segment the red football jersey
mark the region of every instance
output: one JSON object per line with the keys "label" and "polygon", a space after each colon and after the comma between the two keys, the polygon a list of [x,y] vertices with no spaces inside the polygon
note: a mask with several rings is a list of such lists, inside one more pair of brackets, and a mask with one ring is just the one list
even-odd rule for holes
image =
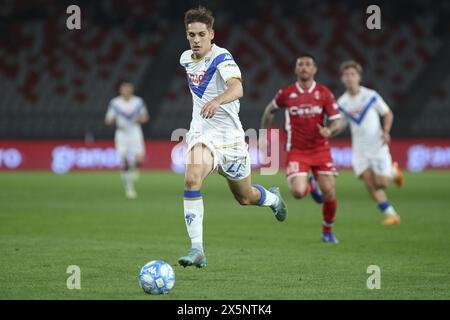
{"label": "red football jersey", "polygon": [[287,142],[286,147],[287,151],[310,151],[325,148],[329,148],[328,139],[320,135],[317,124],[324,126],[326,118],[325,115],[331,120],[340,118],[340,113],[334,97],[330,90],[325,86],[314,81],[308,89],[302,89],[297,82],[280,90],[276,95],[274,99],[274,105],[278,108],[285,108],[285,127],[287,134]]}

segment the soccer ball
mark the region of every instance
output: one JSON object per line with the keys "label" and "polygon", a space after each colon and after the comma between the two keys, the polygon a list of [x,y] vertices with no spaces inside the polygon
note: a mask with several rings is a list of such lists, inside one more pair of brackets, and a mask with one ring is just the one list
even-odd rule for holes
{"label": "soccer ball", "polygon": [[154,260],[149,262],[142,267],[140,271],[139,278],[139,283],[144,292],[148,294],[166,294],[170,292],[174,285],[175,281],[175,274],[172,267],[167,263],[163,261],[158,260]]}

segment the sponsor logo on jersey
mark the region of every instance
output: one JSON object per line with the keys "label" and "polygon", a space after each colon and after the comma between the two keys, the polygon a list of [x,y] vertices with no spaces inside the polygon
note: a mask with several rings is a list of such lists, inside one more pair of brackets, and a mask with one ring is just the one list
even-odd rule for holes
{"label": "sponsor logo on jersey", "polygon": [[289,111],[290,115],[295,116],[312,116],[323,113],[323,108],[320,106],[302,105],[300,106],[293,106],[289,108]]}
{"label": "sponsor logo on jersey", "polygon": [[200,72],[195,74],[189,73],[188,72],[188,76],[190,80],[193,85],[198,86],[204,81],[206,73],[206,70],[204,70]]}

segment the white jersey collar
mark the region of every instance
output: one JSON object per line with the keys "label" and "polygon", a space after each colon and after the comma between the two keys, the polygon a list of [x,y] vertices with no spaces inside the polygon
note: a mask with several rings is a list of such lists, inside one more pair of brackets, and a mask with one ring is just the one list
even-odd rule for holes
{"label": "white jersey collar", "polygon": [[[314,89],[316,85],[316,83],[314,80],[311,85],[308,89],[307,91],[310,95]],[[306,91],[302,88],[300,86],[297,81],[295,82],[297,90],[302,94],[306,93],[304,92]]]}

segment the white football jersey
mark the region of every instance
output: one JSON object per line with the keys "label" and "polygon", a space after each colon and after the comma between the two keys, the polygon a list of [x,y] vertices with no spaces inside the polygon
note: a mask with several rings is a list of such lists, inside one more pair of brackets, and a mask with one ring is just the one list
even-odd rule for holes
{"label": "white football jersey", "polygon": [[129,133],[138,131],[142,131],[140,124],[134,121],[139,115],[148,114],[145,104],[142,98],[133,95],[127,101],[123,97],[119,96],[111,100],[107,112],[106,117],[115,119],[116,123],[116,130],[123,131]]}
{"label": "white football jersey", "polygon": [[382,132],[382,128],[379,116],[383,116],[390,111],[389,107],[378,93],[374,90],[361,86],[360,91],[356,96],[352,96],[346,92],[337,101],[341,112],[344,125],[350,123],[353,150],[360,153],[376,154],[383,146],[383,142],[381,138]]}
{"label": "white football jersey", "polygon": [[244,132],[238,115],[240,107],[240,104],[238,99],[226,104],[222,104],[213,117],[209,119],[204,119],[200,113],[204,105],[227,90],[228,87],[226,81],[232,78],[237,78],[241,79],[241,73],[239,68],[230,53],[225,49],[213,44],[210,52],[203,58],[199,60],[194,60],[192,56],[192,50],[187,50],[183,52],[180,58],[180,63],[185,69],[188,83],[193,99],[193,105],[192,120],[190,126],[190,132],[195,133],[203,133],[208,132],[214,136],[221,137],[233,137],[244,136]]}

